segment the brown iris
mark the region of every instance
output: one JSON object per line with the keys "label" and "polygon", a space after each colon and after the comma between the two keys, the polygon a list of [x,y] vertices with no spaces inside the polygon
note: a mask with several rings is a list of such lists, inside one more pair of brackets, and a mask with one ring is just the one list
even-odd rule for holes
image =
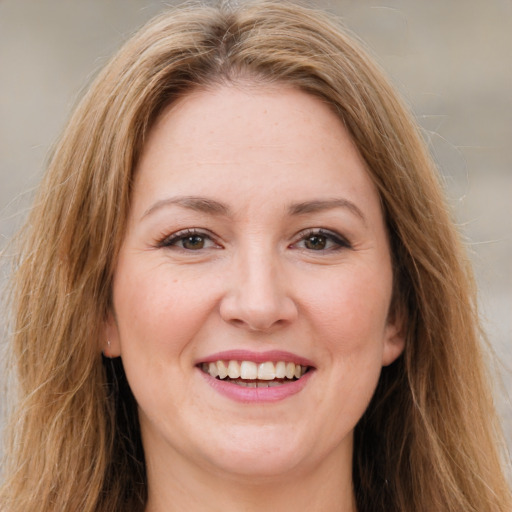
{"label": "brown iris", "polygon": [[321,235],[315,234],[317,235],[310,235],[304,240],[304,244],[307,249],[314,250],[322,250],[326,248],[327,242],[327,238],[325,235]]}
{"label": "brown iris", "polygon": [[182,244],[183,248],[191,250],[198,250],[204,248],[205,242],[205,240],[203,236],[199,235],[191,235],[184,237],[182,240]]}

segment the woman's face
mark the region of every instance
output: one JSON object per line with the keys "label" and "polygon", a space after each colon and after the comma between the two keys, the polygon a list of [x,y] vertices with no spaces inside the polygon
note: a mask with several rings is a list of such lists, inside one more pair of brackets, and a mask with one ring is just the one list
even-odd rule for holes
{"label": "woman's face", "polygon": [[164,111],[150,133],[136,172],[129,224],[116,269],[113,294],[114,313],[106,328],[113,355],[121,355],[138,407],[143,440],[149,471],[153,468],[255,477],[301,474],[327,465],[351,464],[353,430],[374,392],[382,366],[391,363],[403,349],[400,327],[388,317],[392,288],[390,251],[378,195],[368,175],[364,163],[341,122],[321,100],[286,86],[242,85],[193,92]]}

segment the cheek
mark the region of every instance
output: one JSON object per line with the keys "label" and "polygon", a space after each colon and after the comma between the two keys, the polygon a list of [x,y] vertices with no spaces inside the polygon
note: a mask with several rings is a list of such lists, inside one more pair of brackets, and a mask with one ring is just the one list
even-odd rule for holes
{"label": "cheek", "polygon": [[[191,341],[197,333],[208,306],[208,301],[196,288],[173,277],[165,265],[153,266],[136,266],[131,260],[119,264],[114,286],[114,301],[119,337],[121,355],[125,371],[132,390],[143,414],[150,413],[157,423],[163,420],[169,409],[179,409],[180,389],[187,386],[187,373],[182,361],[191,359],[181,357],[191,350]],[[174,399],[169,401],[169,389],[175,389]]]}
{"label": "cheek", "polygon": [[[316,350],[321,356],[320,368],[323,387],[315,392],[315,401],[319,411],[326,411],[330,420],[322,425],[325,443],[335,440],[343,439],[353,430],[365,411],[374,393],[381,371],[387,314],[391,292],[391,272],[382,267],[381,272],[370,272],[366,266],[347,265],[332,274],[329,279],[322,279],[307,293],[308,306],[304,305],[304,309],[309,315],[309,325],[313,327],[312,335]],[[325,449],[333,449],[327,445]]]}
{"label": "cheek", "polygon": [[392,287],[391,272],[390,268],[381,265],[377,268],[365,266],[348,266],[335,270],[329,278],[317,280],[314,287],[302,298],[308,303],[304,308],[314,319],[314,323],[322,334],[323,343],[328,343],[331,352],[347,351],[347,355],[371,348],[377,348],[382,345],[386,327]]}
{"label": "cheek", "polygon": [[114,287],[114,305],[117,316],[123,359],[133,352],[143,352],[143,358],[147,358],[154,354],[157,364],[161,363],[170,355],[183,350],[188,340],[192,338],[201,324],[201,320],[211,308],[211,299],[205,291],[209,289],[200,282],[185,280],[180,280],[173,276],[165,265],[142,269],[132,264],[128,273],[128,266],[119,265]]}

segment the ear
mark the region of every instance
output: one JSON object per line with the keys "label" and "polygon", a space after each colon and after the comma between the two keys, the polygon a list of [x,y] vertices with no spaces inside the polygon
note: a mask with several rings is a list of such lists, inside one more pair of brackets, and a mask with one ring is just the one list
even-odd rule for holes
{"label": "ear", "polygon": [[104,356],[108,358],[113,358],[121,356],[121,350],[119,338],[119,331],[115,315],[110,311],[104,321],[102,332],[101,348]]}
{"label": "ear", "polygon": [[404,349],[405,345],[405,324],[400,315],[394,315],[395,319],[388,319],[388,322],[385,328],[383,352],[382,355],[382,366],[387,366],[391,364],[400,356]]}

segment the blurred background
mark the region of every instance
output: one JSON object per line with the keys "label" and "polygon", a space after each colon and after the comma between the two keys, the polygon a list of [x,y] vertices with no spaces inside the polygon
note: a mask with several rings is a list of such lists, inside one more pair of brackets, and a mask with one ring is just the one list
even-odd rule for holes
{"label": "blurred background", "polygon": [[[500,361],[493,369],[502,379],[503,384],[496,389],[496,400],[502,415],[509,445],[512,449],[512,212],[512,0],[374,0],[319,0],[311,3],[341,16],[346,26],[360,37],[406,99],[424,130],[424,135],[444,177],[447,195],[474,262],[480,293],[480,302],[489,338]],[[144,22],[176,2],[152,0],[0,0],[0,250],[25,218],[34,189],[41,176],[47,154],[84,89],[113,52]],[[3,267],[0,274],[2,283],[8,271]]]}

